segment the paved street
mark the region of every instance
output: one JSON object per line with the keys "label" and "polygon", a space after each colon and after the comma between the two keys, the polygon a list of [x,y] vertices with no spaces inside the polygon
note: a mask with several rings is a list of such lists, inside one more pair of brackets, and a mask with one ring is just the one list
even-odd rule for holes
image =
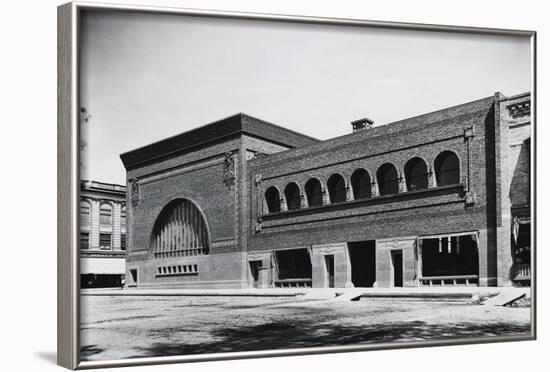
{"label": "paved street", "polygon": [[307,301],[292,297],[235,297],[181,296],[82,296],[81,340],[82,360],[107,360],[129,358],[292,348],[442,339],[462,337],[524,334],[530,332],[530,307],[517,308],[474,305],[459,301],[390,299],[364,299],[355,302]]}

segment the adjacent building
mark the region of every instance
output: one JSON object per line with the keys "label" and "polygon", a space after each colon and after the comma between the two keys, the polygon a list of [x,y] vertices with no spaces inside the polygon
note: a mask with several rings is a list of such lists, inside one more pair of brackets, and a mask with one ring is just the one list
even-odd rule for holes
{"label": "adjacent building", "polygon": [[81,288],[108,287],[121,287],[125,274],[126,238],[126,187],[122,185],[111,184],[94,181],[85,181],[81,182],[80,203],[80,258]]}
{"label": "adjacent building", "polygon": [[[489,97],[419,116],[380,126],[365,118],[352,122],[353,132],[348,135],[321,141],[244,114],[238,114],[120,155],[127,172],[128,240],[126,275],[128,285],[144,287],[228,288],[265,287],[378,287],[458,285],[501,286],[529,284],[531,239],[530,151],[531,130],[530,93],[507,97],[497,93]],[[112,237],[114,252],[119,243]]]}

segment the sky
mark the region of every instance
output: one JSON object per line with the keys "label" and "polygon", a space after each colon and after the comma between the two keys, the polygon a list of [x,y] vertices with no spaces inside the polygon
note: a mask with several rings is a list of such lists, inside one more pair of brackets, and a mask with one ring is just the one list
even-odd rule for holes
{"label": "sky", "polygon": [[390,30],[367,27],[336,26],[150,14],[85,12],[81,20],[81,59],[80,92],[81,106],[86,108],[91,116],[81,129],[84,151],[81,178],[125,185],[125,171],[119,154],[241,112],[322,140],[351,133],[351,121],[365,117],[373,119],[376,126],[494,95],[498,91],[510,96],[531,90],[531,50],[529,37],[495,36],[419,31]]}

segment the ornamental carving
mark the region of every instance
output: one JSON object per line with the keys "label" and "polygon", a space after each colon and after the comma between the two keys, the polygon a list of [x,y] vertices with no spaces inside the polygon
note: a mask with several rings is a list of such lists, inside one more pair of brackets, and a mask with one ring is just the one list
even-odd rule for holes
{"label": "ornamental carving", "polygon": [[507,108],[509,112],[509,114],[512,118],[516,118],[530,115],[530,101],[525,101],[527,102],[520,102],[509,105],[505,108]]}
{"label": "ornamental carving", "polygon": [[139,184],[137,180],[138,179],[131,179],[129,180],[130,186],[130,198],[131,206],[135,208],[136,207],[138,206],[140,197],[139,194]]}
{"label": "ornamental carving", "polygon": [[223,166],[223,181],[226,187],[230,190],[235,183],[236,175],[236,163],[234,158],[231,152],[225,154]]}

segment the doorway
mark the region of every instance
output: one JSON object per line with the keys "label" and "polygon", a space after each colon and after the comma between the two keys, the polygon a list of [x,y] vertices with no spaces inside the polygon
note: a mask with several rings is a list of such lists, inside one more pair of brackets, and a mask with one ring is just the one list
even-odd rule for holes
{"label": "doorway", "polygon": [[326,267],[327,279],[328,287],[330,288],[334,288],[334,255],[325,255],[325,261]]}
{"label": "doorway", "polygon": [[391,255],[393,274],[393,287],[403,287],[403,259],[402,250],[395,250],[391,251]]}
{"label": "doorway", "polygon": [[258,288],[259,286],[259,275],[260,269],[262,265],[262,261],[260,260],[256,260],[254,261],[250,261],[249,263],[250,267],[251,279],[252,283],[251,284],[253,288]]}
{"label": "doorway", "polygon": [[376,256],[375,241],[373,240],[366,241],[352,242],[348,243],[350,258],[352,277],[352,282],[355,287],[373,287],[376,280]]}

